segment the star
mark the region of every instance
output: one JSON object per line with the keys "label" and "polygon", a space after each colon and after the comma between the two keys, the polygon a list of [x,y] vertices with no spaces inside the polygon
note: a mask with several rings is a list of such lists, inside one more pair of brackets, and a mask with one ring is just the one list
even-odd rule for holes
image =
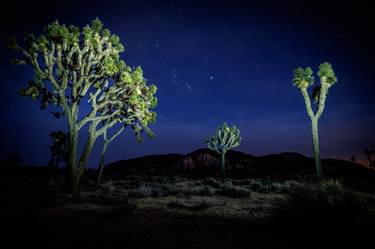
{"label": "star", "polygon": [[211,80],[215,79],[214,78],[214,76],[210,75],[209,78]]}
{"label": "star", "polygon": [[189,84],[185,84],[185,86],[190,92],[192,90],[192,86]]}

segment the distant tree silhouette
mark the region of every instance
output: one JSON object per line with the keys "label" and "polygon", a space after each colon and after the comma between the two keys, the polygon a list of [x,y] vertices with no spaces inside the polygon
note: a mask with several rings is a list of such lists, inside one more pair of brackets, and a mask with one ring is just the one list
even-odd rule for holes
{"label": "distant tree silhouette", "polygon": [[51,167],[58,168],[61,161],[62,162],[66,162],[68,154],[68,135],[63,132],[64,131],[58,130],[60,131],[55,131],[50,133],[49,136],[51,137],[52,141],[52,145],[49,146],[51,154],[51,157],[49,161],[49,167]]}
{"label": "distant tree silhouette", "polygon": [[366,148],[367,149],[363,149],[365,150],[363,151],[365,155],[366,155],[369,162],[369,166],[372,170],[374,167],[374,162],[371,158],[373,153],[374,155],[375,151],[374,149],[370,149]]}
{"label": "distant tree silhouette", "polygon": [[350,162],[351,160],[354,164],[356,162],[356,158],[357,157],[353,156],[350,158]]}

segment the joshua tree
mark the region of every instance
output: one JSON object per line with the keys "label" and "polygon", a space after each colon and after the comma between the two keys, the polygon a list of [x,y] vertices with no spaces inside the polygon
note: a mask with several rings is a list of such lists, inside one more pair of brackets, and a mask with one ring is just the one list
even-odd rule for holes
{"label": "joshua tree", "polygon": [[[82,29],[74,26],[61,25],[56,21],[47,26],[42,34],[37,37],[31,34],[26,36],[24,45],[20,46],[15,40],[10,42],[10,47],[21,53],[22,58],[13,61],[17,64],[27,64],[32,66],[34,70],[34,79],[30,81],[28,86],[20,91],[21,95],[30,96],[33,100],[40,99],[42,110],[50,103],[54,104],[60,108],[61,112],[53,116],[64,116],[67,121],[68,143],[67,169],[68,173],[67,181],[70,192],[79,192],[79,180],[85,169],[90,154],[97,137],[101,136],[108,129],[118,123],[119,119],[138,114],[137,103],[129,96],[137,96],[141,90],[136,87],[131,87],[132,83],[129,79],[140,77],[142,71],[139,67],[135,70],[126,65],[124,61],[120,59],[120,54],[124,49],[118,36],[114,35],[107,29],[103,29],[103,25],[98,18]],[[89,124],[87,141],[79,158],[78,156],[78,139],[80,130]],[[83,115],[79,112],[82,101],[88,99],[90,111]],[[145,121],[155,120],[156,113],[148,112]],[[153,94],[157,87],[145,86],[144,89],[154,89]],[[121,100],[116,98],[114,94],[124,96]],[[134,124],[136,128],[149,122],[145,122],[141,124]],[[122,87],[127,84],[131,85],[126,88]]]}
{"label": "joshua tree", "polygon": [[[326,62],[319,65],[318,75],[320,79],[320,84],[314,87],[312,93],[312,97],[309,97],[308,88],[314,84],[313,70],[309,67],[304,68],[298,67],[294,72],[293,77],[293,81],[294,85],[299,89],[302,94],[304,98],[307,113],[311,120],[312,127],[313,143],[313,152],[317,173],[319,179],[323,178],[323,174],[321,166],[320,155],[319,143],[318,128],[318,121],[322,114],[324,110],[327,95],[329,90],[337,81],[337,79],[332,68],[331,64]],[[316,105],[315,112],[312,106],[311,102],[311,98],[313,101]]]}
{"label": "joshua tree", "polygon": [[241,141],[240,130],[235,126],[230,127],[225,123],[224,123],[218,127],[214,136],[206,140],[209,149],[216,151],[220,156],[221,154],[221,168],[223,180],[223,182],[225,182],[226,176],[225,159],[225,155],[227,151],[231,149],[240,145]]}
{"label": "joshua tree", "polygon": [[366,155],[369,162],[369,167],[372,168],[374,167],[374,163],[371,159],[372,154],[374,154],[375,152],[375,150],[369,149],[364,149],[364,154]]}
{"label": "joshua tree", "polygon": [[66,162],[68,152],[67,148],[68,142],[68,137],[63,131],[59,130],[60,131],[55,131],[50,133],[49,136],[51,137],[52,141],[52,145],[49,146],[51,153],[51,157],[49,162],[49,166],[58,168],[60,162],[62,161]]}
{"label": "joshua tree", "polygon": [[[138,142],[143,142],[142,133],[145,131],[150,138],[154,137],[153,132],[148,128],[148,124],[155,121],[156,113],[149,111],[157,106],[157,98],[153,96],[157,89],[155,85],[147,86],[141,69],[137,68],[132,75],[124,74],[118,86],[128,94],[120,94],[115,90],[112,97],[129,104],[124,106],[120,113],[113,118],[103,121],[102,125],[105,126],[114,121],[120,125],[112,136],[108,136],[109,131],[105,130],[103,132],[103,146],[100,158],[98,172],[97,187],[99,187],[103,170],[105,165],[105,154],[110,143],[123,132],[126,127],[129,126],[133,129]],[[111,110],[105,109],[104,112],[111,112]]]}

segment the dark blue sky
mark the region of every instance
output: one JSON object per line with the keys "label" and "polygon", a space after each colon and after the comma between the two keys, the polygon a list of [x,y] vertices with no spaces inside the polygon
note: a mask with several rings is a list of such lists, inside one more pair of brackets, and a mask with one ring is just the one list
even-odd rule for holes
{"label": "dark blue sky", "polygon": [[[320,121],[320,134],[322,156],[344,158],[362,154],[362,148],[375,144],[375,106],[372,97],[374,90],[373,69],[374,45],[371,9],[364,0],[349,4],[326,3],[318,1],[229,1],[221,3],[217,1],[106,1],[99,2],[63,1],[57,4],[52,1],[47,4],[17,2],[3,10],[1,21],[5,23],[4,36],[21,36],[27,32],[39,33],[45,25],[57,18],[61,23],[83,26],[98,16],[113,33],[119,35],[126,49],[123,56],[128,65],[141,65],[148,80],[158,86],[157,123],[151,126],[157,138],[137,144],[130,130],[111,144],[108,153],[108,162],[147,154],[170,153],[186,153],[205,146],[203,140],[215,132],[216,126],[224,121],[236,125],[242,130],[243,143],[237,150],[256,155],[293,151],[311,155],[311,129],[301,93],[291,84],[292,71],[298,66],[311,66],[315,71],[321,62],[331,61],[339,81],[332,89],[328,98],[325,111]],[[32,103],[30,99],[17,96],[17,92],[32,76],[30,68],[8,64],[12,54],[2,47],[0,83],[2,87],[0,92],[2,111],[0,154],[3,160],[12,152],[21,152],[24,163],[45,164],[49,157],[49,132],[65,128],[64,119],[55,120],[48,111],[40,111],[38,103]],[[101,142],[96,145],[90,164],[95,166]]]}

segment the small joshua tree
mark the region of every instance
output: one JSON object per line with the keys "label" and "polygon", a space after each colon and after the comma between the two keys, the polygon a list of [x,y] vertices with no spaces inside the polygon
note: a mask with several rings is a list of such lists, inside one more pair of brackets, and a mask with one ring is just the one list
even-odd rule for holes
{"label": "small joshua tree", "polygon": [[370,168],[374,168],[374,161],[372,161],[371,157],[373,156],[371,155],[375,153],[375,150],[371,149],[364,149],[364,154],[366,155],[369,162],[369,166]]}
{"label": "small joshua tree", "polygon": [[[312,92],[312,96],[310,99],[310,96],[308,92],[308,88],[314,84],[313,70],[309,67],[303,68],[299,67],[294,71],[293,78],[293,84],[299,89],[302,94],[304,98],[307,113],[311,120],[312,125],[313,145],[313,152],[316,168],[318,178],[323,178],[323,174],[321,165],[319,144],[318,127],[318,121],[322,114],[324,110],[327,95],[329,90],[337,81],[337,79],[332,68],[331,64],[326,62],[321,64],[318,71],[318,75],[320,79],[320,85],[314,87]],[[316,111],[314,111],[311,103],[311,98],[313,101],[316,105]]]}
{"label": "small joshua tree", "polygon": [[51,157],[49,161],[49,167],[53,167],[58,168],[59,165],[61,161],[66,162],[68,151],[67,147],[68,141],[68,137],[63,131],[59,130],[60,131],[54,131],[49,134],[52,140],[52,145],[49,146],[51,154]]}
{"label": "small joshua tree", "polygon": [[220,156],[221,154],[221,168],[223,180],[224,184],[226,179],[225,156],[226,152],[231,149],[240,145],[241,141],[240,130],[235,126],[230,127],[225,123],[221,124],[223,125],[218,126],[218,127],[214,136],[206,140],[209,149],[216,151]]}
{"label": "small joshua tree", "polygon": [[[145,82],[140,66],[134,69],[126,65],[120,57],[120,53],[125,50],[118,36],[112,34],[108,29],[104,29],[101,21],[97,18],[90,24],[81,29],[73,25],[67,26],[56,21],[48,25],[42,34],[37,37],[31,34],[26,36],[24,44],[20,45],[14,40],[9,43],[10,47],[20,53],[20,57],[12,62],[23,65],[32,65],[34,77],[25,88],[20,91],[21,95],[29,96],[34,100],[40,100],[41,109],[46,108],[48,104],[54,104],[60,108],[59,112],[53,113],[55,117],[63,117],[67,120],[68,152],[66,164],[68,174],[67,181],[68,191],[75,193],[79,191],[79,181],[86,168],[87,161],[97,138],[103,135],[105,131],[124,121],[135,130],[146,129],[146,125],[156,119],[156,113],[144,109],[150,106],[145,102],[154,101],[152,96],[156,91],[156,87],[151,85],[144,85],[141,89],[138,84],[133,84],[133,80]],[[78,140],[80,132],[88,124],[88,134],[83,150],[79,156],[78,145]],[[82,104],[85,100],[89,101],[89,111],[83,114],[81,109],[86,109]],[[131,123],[131,120],[138,121],[132,116],[140,116],[143,115],[142,122]],[[148,99],[138,98],[147,91]]]}

